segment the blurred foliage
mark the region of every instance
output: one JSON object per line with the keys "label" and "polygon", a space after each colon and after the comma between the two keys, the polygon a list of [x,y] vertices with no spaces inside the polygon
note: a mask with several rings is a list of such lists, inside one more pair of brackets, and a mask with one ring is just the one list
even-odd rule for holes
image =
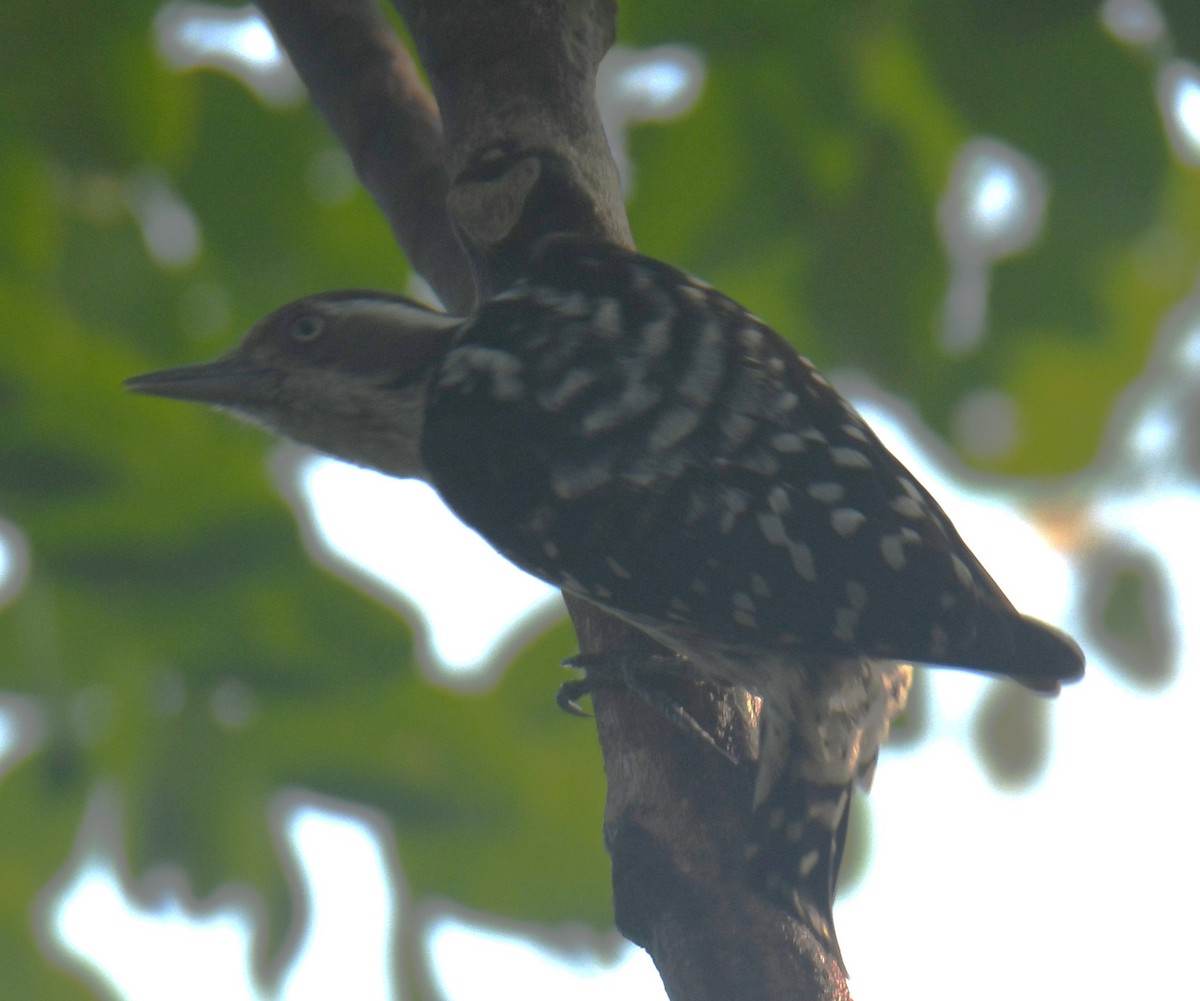
{"label": "blurred foliage", "polygon": [[980,746],[988,748],[990,752],[980,756],[993,785],[1013,792],[1027,787],[1040,778],[1048,766],[1048,724],[1052,709],[1049,701],[1016,685],[991,685],[977,710],[974,722],[975,736]]}
{"label": "blurred foliage", "polygon": [[[43,722],[40,746],[0,779],[0,994],[54,1001],[88,994],[44,959],[33,937],[32,902],[69,857],[87,796],[99,779],[117,779],[124,798],[131,870],[176,860],[201,898],[229,880],[250,883],[269,901],[275,943],[292,904],[271,840],[266,807],[278,789],[301,787],[373,805],[392,818],[410,889],[524,921],[610,921],[607,862],[601,842],[602,776],[592,731],[553,708],[554,663],[574,650],[562,625],[532,644],[492,688],[463,696],[436,687],[416,670],[411,630],[401,618],[317,568],[303,554],[292,515],[268,479],[264,438],[207,413],[123,396],[123,376],[212,355],[279,302],[338,285],[403,287],[407,269],[367,196],[325,182],[340,160],[310,107],[269,108],[227,76],[172,71],[153,48],[154,1],[107,0],[91,5],[9,0],[0,9],[0,516],[19,527],[33,555],[26,585],[0,615],[0,689],[36,698]],[[1068,474],[1093,462],[1112,403],[1143,366],[1164,310],[1184,295],[1200,261],[1200,176],[1172,158],[1155,101],[1156,57],[1104,32],[1094,2],[696,2],[629,0],[622,9],[621,40],[631,46],[686,42],[701,52],[709,70],[700,104],[684,119],[630,137],[637,170],[630,215],[641,247],[702,274],[761,314],[825,368],[860,367],[948,435],[957,402],[976,388],[1000,388],[1014,400],[1024,432],[989,468],[1009,475]],[[1051,190],[1042,238],[993,272],[988,334],[976,351],[948,357],[937,326],[949,268],[934,220],[956,150],[975,136],[998,136],[1041,166]],[[161,264],[149,251],[134,208],[147,186],[170,192],[194,213],[202,246],[187,263]],[[1200,7],[1182,2],[1161,5],[1181,53],[1200,56]],[[1141,570],[1113,591],[1109,618],[1125,636],[1140,631],[1123,610],[1144,604]],[[1007,780],[1035,772],[1041,731],[1019,728]],[[1015,694],[998,692],[979,717],[980,730],[1008,730]],[[234,697],[247,718],[222,725],[213,701]]]}
{"label": "blurred foliage", "polygon": [[1175,678],[1178,667],[1178,628],[1169,615],[1170,603],[1166,598],[1167,586],[1160,558],[1151,552],[1110,543],[1099,552],[1091,554],[1087,575],[1090,587],[1096,592],[1088,597],[1087,606],[1092,613],[1091,632],[1124,681],[1144,691],[1161,690]]}

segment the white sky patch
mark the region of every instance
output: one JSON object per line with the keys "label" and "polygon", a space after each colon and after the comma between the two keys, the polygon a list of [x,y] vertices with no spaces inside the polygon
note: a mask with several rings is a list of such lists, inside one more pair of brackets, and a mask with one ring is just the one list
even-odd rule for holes
{"label": "white sky patch", "polygon": [[143,908],[130,900],[114,867],[96,858],[82,864],[49,915],[59,941],[69,954],[108,980],[126,1001],[206,1001],[218,997],[226,1001],[262,1001],[252,984],[249,928],[245,915],[235,910],[214,910],[202,916],[187,913],[176,899],[168,898],[160,908]]}
{"label": "white sky patch", "polygon": [[938,226],[950,260],[950,278],[942,311],[943,344],[952,352],[965,352],[977,346],[985,333],[991,268],[997,261],[1029,248],[1042,232],[1050,188],[1040,169],[1031,160],[1011,146],[996,139],[978,137],[963,146],[952,165],[949,182],[937,209]]}
{"label": "white sky patch", "polygon": [[644,54],[644,61],[633,63],[616,73],[612,83],[614,101],[639,109],[644,116],[659,115],[671,117],[687,109],[696,98],[697,74],[695,70],[687,65],[687,57],[695,57],[691,51],[674,48],[664,51],[656,50]]}
{"label": "white sky patch", "polygon": [[1175,60],[1166,64],[1160,72],[1158,89],[1160,109],[1171,147],[1182,162],[1193,167],[1200,166],[1200,69],[1193,63],[1183,60]]}
{"label": "white sky patch", "polygon": [[1173,444],[1177,427],[1177,419],[1163,410],[1156,408],[1141,414],[1130,431],[1130,441],[1134,450],[1144,460],[1152,461],[1164,458]]}
{"label": "white sky patch", "polygon": [[344,996],[359,1001],[390,1001],[397,996],[389,957],[396,953],[395,933],[397,901],[391,896],[392,874],[378,840],[371,828],[349,816],[304,803],[287,810],[286,836],[297,856],[308,901],[308,924],[298,944],[297,958],[285,975],[278,996],[280,1001],[324,1001]]}
{"label": "white sky patch", "polygon": [[[835,911],[858,1001],[945,1001],[969,996],[974,1001],[1076,997],[1114,1001],[1135,997],[1178,996],[1179,984],[1188,980],[1186,903],[1200,884],[1194,848],[1200,825],[1186,796],[1170,793],[1170,775],[1146,770],[1148,748],[1138,742],[1163,726],[1157,753],[1184,751],[1185,704],[1195,705],[1196,692],[1173,691],[1170,699],[1138,699],[1093,661],[1088,679],[1065,692],[1054,706],[1055,757],[1045,779],[1021,796],[1002,796],[984,780],[959,736],[937,736],[917,754],[883,760],[871,798],[878,835],[869,879]],[[927,672],[941,717],[946,687],[962,684],[952,672]],[[1103,907],[1094,907],[1096,874],[1116,859],[1125,860],[1106,885]],[[1146,968],[1129,936],[1152,944],[1163,960]],[[930,981],[925,943],[938,942],[939,974]],[[1153,843],[1134,855],[1122,855],[1122,845],[1146,844],[1148,836]],[[1136,915],[1135,930],[1112,914]]]}
{"label": "white sky patch", "polygon": [[126,187],[126,197],[129,208],[139,225],[147,251],[154,261],[165,268],[180,268],[192,263],[200,253],[201,247],[200,225],[190,207],[162,176],[156,173],[142,173],[131,178]]}
{"label": "white sky patch", "polygon": [[1181,362],[1191,368],[1200,369],[1200,309],[1195,308],[1196,304],[1194,304],[1189,324],[1179,343],[1178,356]]}
{"label": "white sky patch", "polygon": [[1166,24],[1160,9],[1152,0],[1105,0],[1100,9],[1101,22],[1114,37],[1125,43],[1140,47],[1150,47],[1166,39]]}
{"label": "white sky patch", "polygon": [[[987,681],[941,670],[924,672],[938,710],[931,741],[909,755],[885,756],[871,799],[878,831],[870,878],[836,910],[858,1001],[943,1001],[968,996],[975,1001],[1067,997],[1120,1001],[1133,997],[1177,996],[1192,950],[1189,902],[1200,890],[1200,817],[1180,785],[1194,760],[1194,708],[1200,701],[1200,674],[1182,670],[1167,697],[1141,694],[1120,683],[1096,651],[1089,651],[1088,675],[1053,702],[1054,755],[1045,779],[1020,796],[1002,796],[982,779],[969,751],[966,732]],[[1171,614],[1200,605],[1200,562],[1179,533],[1200,518],[1200,493],[1177,489],[1101,506],[1097,521],[1157,551],[1166,562],[1177,602]],[[1180,662],[1195,663],[1200,656],[1200,633],[1182,622]],[[931,983],[922,942],[938,941],[939,976]],[[1152,944],[1161,960],[1146,966],[1130,939]],[[1096,877],[1108,866],[1103,908],[1094,908]]]}
{"label": "white sky patch", "polygon": [[593,955],[561,955],[529,939],[497,933],[493,928],[474,926],[459,919],[446,917],[432,923],[427,941],[437,984],[449,1001],[492,1001],[497,995],[497,984],[521,985],[520,997],[532,999],[570,998],[574,1001],[608,1001],[614,997],[627,1001],[663,1001],[667,998],[652,962],[644,951],[630,945],[615,964],[604,961]]}
{"label": "white sky patch", "polygon": [[1010,145],[994,139],[980,138],[963,145],[952,167],[949,184],[938,209],[938,220],[943,237],[952,253],[990,263],[1025,249],[1033,243],[1041,232],[1048,195],[1048,187],[1038,166]]}
{"label": "white sky patch", "polygon": [[417,480],[399,480],[327,458],[316,458],[305,463],[301,477],[316,527],[326,545],[417,607],[425,620],[433,652],[440,663],[454,671],[480,667],[499,645],[526,628],[532,616],[553,616],[562,609],[559,591],[514,567],[453,515],[431,488]]}
{"label": "white sky patch", "polygon": [[40,749],[46,736],[46,722],[37,700],[23,695],[16,695],[0,691],[0,781],[26,757]]}
{"label": "white sky patch", "polygon": [[18,723],[15,714],[0,700],[0,778],[3,777],[8,758],[16,750],[18,742]]}
{"label": "white sky patch", "polygon": [[[1115,491],[1125,497],[1131,491],[1141,495],[1167,483],[1194,481],[1194,471],[1189,468],[1193,449],[1191,440],[1196,431],[1188,417],[1194,411],[1196,370],[1200,365],[1200,280],[1183,299],[1166,314],[1159,327],[1149,362],[1122,394],[1107,419],[1102,475],[1107,476]],[[1097,496],[1106,492],[1096,489]]]}
{"label": "white sky patch", "polygon": [[697,50],[683,45],[665,45],[640,51],[615,44],[602,60],[597,75],[596,91],[604,129],[626,193],[631,190],[633,166],[628,156],[626,134],[629,127],[644,122],[659,122],[681,117],[691,110],[699,99],[706,75],[704,60]]}
{"label": "white sky patch", "polygon": [[156,20],[155,27],[159,50],[170,65],[180,69],[211,68],[231,74],[269,105],[286,106],[299,103],[304,98],[304,88],[289,60],[256,7],[249,5],[236,9],[200,3],[171,2],[162,8]]}
{"label": "white sky patch", "polygon": [[15,598],[20,592],[28,576],[30,564],[30,549],[26,536],[12,523],[0,517],[0,608]]}
{"label": "white sky patch", "polygon": [[980,458],[989,459],[1002,457],[1011,451],[1018,441],[1019,423],[1017,407],[1011,396],[997,389],[982,388],[966,393],[957,403],[951,418],[952,429],[955,439],[967,453]]}

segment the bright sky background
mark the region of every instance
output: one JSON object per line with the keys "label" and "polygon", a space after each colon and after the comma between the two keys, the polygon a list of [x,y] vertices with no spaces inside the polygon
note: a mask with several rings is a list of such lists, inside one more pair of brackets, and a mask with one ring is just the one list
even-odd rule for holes
{"label": "bright sky background", "polygon": [[[886,753],[871,797],[878,836],[868,878],[838,904],[837,923],[857,1001],[1087,997],[1096,1001],[1179,996],[1196,981],[1191,952],[1200,930],[1200,821],[1193,806],[1197,672],[1184,669],[1166,690],[1140,694],[1121,682],[1093,644],[1087,679],[1054,703],[1051,768],[1032,789],[1009,795],[990,785],[971,749],[975,714],[989,682],[952,671],[926,674],[937,707],[932,735],[914,751]],[[452,1001],[495,998],[497,983],[521,985],[522,998],[661,999],[659,980],[645,955],[629,946],[614,966],[595,957],[611,947],[575,930],[543,930],[574,947],[562,953],[425,901],[414,911],[385,892],[396,879],[395,850],[381,824],[363,824],[336,804],[291,798],[279,809],[313,909],[296,962],[267,995],[251,986],[247,919],[237,894],[203,914],[187,903],[182,887],[154,912],[132,905],[102,845],[120,834],[112,790],[98,790],[85,827],[102,835],[99,848],[74,858],[44,901],[66,950],[102,971],[132,1001],[206,999],[303,1001],[335,995],[383,1001],[395,991],[387,958],[396,922],[424,920],[441,987]],[[548,588],[510,568],[452,520],[428,490],[315,459],[302,475],[314,520],[332,547],[422,611],[429,662],[469,672],[525,617],[560,614]],[[1093,520],[1159,555],[1171,585],[1180,665],[1197,663],[1200,629],[1183,609],[1200,608],[1200,497],[1173,466],[1181,431],[1171,401],[1200,377],[1200,290],[1164,321],[1157,361],[1126,400],[1127,429],[1091,490],[1110,499]],[[969,543],[1019,607],[1088,640],[1080,605],[1078,568],[1011,504],[968,486],[951,461],[896,404],[849,380],[869,420],[947,509]],[[985,137],[963,148],[937,219],[952,262],[941,329],[947,351],[968,351],[985,335],[990,267],[1032,243],[1040,233],[1050,183],[1020,151]],[[280,104],[298,99],[293,75],[248,8],[221,15],[221,45],[198,29],[212,8],[171,3],[159,18],[160,45],[181,66],[220,65]],[[608,66],[606,120],[619,153],[627,122],[682,113],[699,94],[703,69],[696,54],[669,48],[644,55],[620,51]],[[1170,147],[1183,162],[1200,165],[1200,69],[1181,60],[1163,58],[1157,95]],[[138,196],[148,248],[167,262],[195,252],[190,213],[156,180]],[[965,401],[955,428],[960,445],[981,455],[1005,449],[1019,429],[1007,400],[993,394]],[[1167,28],[1150,0],[1106,0],[1099,16],[1117,41],[1155,51]],[[21,727],[37,725],[29,705],[0,700],[0,782]],[[0,596],[15,589],[13,536],[0,524]],[[418,527],[410,538],[393,533],[411,518]],[[437,576],[445,564],[456,567],[453,579]],[[428,557],[455,546],[455,559]]]}

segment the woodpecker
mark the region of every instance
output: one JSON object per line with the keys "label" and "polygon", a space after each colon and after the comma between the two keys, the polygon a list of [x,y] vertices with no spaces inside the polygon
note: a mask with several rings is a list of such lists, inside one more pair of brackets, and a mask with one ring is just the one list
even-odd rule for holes
{"label": "woodpecker", "polygon": [[465,317],[450,317],[398,296],[357,290],[316,294],[283,307],[257,324],[238,347],[211,362],[129,379],[133,391],[211,404],[333,456],[395,476],[425,479],[460,517],[520,568],[621,618],[672,652],[677,667],[713,684],[747,689],[762,699],[762,726],[747,872],[762,891],[807,924],[841,962],[831,913],[853,785],[869,786],[890,719],[903,707],[915,662],[1000,674],[1048,696],[1083,675],[1083,655],[1070,638],[1018,612],[963,542],[938,504],[814,367],[765,323],[713,288],[665,263],[595,240],[560,233],[539,243],[522,278]]}

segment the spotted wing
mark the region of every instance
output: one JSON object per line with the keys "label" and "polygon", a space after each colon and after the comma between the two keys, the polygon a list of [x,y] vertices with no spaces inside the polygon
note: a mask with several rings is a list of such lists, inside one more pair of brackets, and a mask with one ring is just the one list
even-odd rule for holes
{"label": "spotted wing", "polygon": [[[561,236],[543,245],[527,278],[491,302],[465,327],[434,380],[423,449],[436,484],[451,507],[514,563],[544,579],[625,613],[705,635],[722,644],[909,659],[1012,673],[1041,688],[1054,688],[1079,657],[1055,635],[1020,617],[960,539],[937,504],[813,367],[765,324],[728,298],[672,267],[612,246]],[[1022,662],[1034,647],[1047,667]]]}

